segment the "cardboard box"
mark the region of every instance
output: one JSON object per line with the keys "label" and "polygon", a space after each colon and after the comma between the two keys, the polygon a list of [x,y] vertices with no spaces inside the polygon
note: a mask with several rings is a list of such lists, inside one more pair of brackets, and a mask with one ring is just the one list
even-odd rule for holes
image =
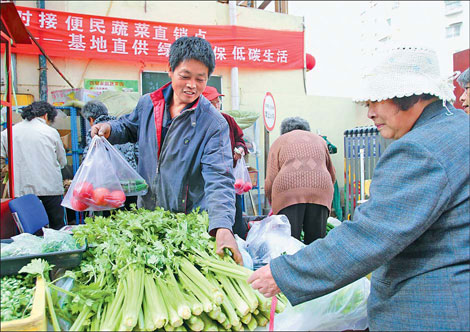
{"label": "cardboard box", "polygon": [[58,129],[58,131],[59,133],[65,149],[72,149],[71,134],[71,130],[63,129]]}
{"label": "cardboard box", "polygon": [[251,182],[253,187],[256,187],[258,184],[257,179],[258,181],[258,170],[250,166],[248,166],[248,170]]}
{"label": "cardboard box", "polygon": [[95,91],[82,88],[76,88],[72,89],[66,89],[53,91],[51,92],[52,102],[52,106],[63,106],[66,102],[75,100],[78,101],[87,102],[92,99],[96,98],[102,91]]}

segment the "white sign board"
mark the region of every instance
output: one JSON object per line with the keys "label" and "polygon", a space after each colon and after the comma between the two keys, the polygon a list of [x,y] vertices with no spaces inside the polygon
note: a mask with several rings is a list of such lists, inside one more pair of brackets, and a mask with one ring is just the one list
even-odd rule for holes
{"label": "white sign board", "polygon": [[273,96],[270,92],[267,92],[264,99],[263,106],[263,117],[266,130],[271,131],[273,130],[275,125],[276,119],[276,108]]}

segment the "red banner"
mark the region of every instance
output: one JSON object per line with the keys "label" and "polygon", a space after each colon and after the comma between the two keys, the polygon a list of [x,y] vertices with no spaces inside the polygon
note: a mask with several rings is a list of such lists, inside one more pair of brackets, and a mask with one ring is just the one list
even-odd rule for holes
{"label": "red banner", "polygon": [[[304,68],[304,32],[259,29],[236,26],[204,25],[205,26],[156,22],[80,14],[35,8],[17,6],[18,13],[25,24],[49,56],[53,56],[83,58],[168,63],[169,49],[172,42],[183,36],[197,36],[207,39],[211,44],[216,57],[216,66],[243,67],[283,70]],[[27,54],[40,54],[39,49],[34,45],[17,45],[12,52]]]}

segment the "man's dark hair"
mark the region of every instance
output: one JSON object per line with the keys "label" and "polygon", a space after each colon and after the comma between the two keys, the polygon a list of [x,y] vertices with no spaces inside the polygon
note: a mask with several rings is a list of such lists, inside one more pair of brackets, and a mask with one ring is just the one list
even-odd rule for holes
{"label": "man's dark hair", "polygon": [[208,67],[208,78],[214,70],[215,66],[215,56],[210,44],[207,40],[197,37],[182,37],[173,42],[170,48],[169,58],[169,62],[171,70],[174,71],[177,66],[183,61],[193,59],[201,62]]}
{"label": "man's dark hair", "polygon": [[406,97],[402,97],[400,98],[396,97],[391,99],[394,104],[397,105],[400,110],[405,111],[409,109],[420,100],[429,100],[436,97],[436,96],[428,94],[423,94],[421,95],[413,95]]}
{"label": "man's dark hair", "polygon": [[35,118],[47,114],[47,118],[49,122],[53,123],[58,113],[58,112],[52,105],[45,101],[36,101],[31,104],[23,108],[21,114],[22,118],[30,121]]}

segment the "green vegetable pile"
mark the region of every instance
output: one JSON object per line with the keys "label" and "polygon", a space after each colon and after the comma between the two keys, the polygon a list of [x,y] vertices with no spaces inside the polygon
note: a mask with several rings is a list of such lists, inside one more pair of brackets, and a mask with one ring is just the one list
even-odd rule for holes
{"label": "green vegetable pile", "polygon": [[22,233],[11,238],[14,241],[10,243],[1,243],[1,258],[15,256],[34,255],[53,252],[77,250],[77,243],[73,237],[66,232],[56,230],[48,228],[43,228],[44,235],[43,237],[37,236],[27,233]]}
{"label": "green vegetable pile", "polygon": [[29,275],[28,276],[18,275],[13,276],[4,276],[0,279],[1,293],[1,321],[4,322],[24,318],[30,315],[33,301],[33,297],[35,284],[33,276]]}
{"label": "green vegetable pile", "polygon": [[327,221],[326,230],[326,234],[330,233],[328,232],[330,231],[334,228],[336,227],[332,224],[328,222]]}
{"label": "green vegetable pile", "polygon": [[[86,224],[74,229],[74,236],[80,244],[88,241],[88,248],[79,267],[67,272],[64,276],[74,278],[74,286],[69,292],[63,291],[67,295],[61,306],[56,306],[57,315],[72,323],[69,329],[75,331],[90,331],[111,330],[128,331],[134,330],[149,331],[160,329],[167,331],[206,331],[253,330],[258,326],[265,326],[268,322],[271,301],[250,287],[246,281],[252,271],[236,264],[228,254],[223,259],[215,254],[215,240],[207,234],[208,217],[206,212],[195,211],[189,215],[172,213],[161,209],[153,211],[135,208],[131,211],[117,211],[107,218],[102,217],[86,218]],[[287,302],[285,296],[280,295],[276,311],[281,313]]]}

